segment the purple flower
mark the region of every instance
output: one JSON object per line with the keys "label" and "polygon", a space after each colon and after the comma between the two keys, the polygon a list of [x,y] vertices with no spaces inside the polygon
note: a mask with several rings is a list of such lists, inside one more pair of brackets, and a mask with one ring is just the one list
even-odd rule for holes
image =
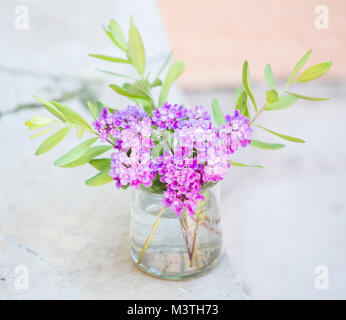
{"label": "purple flower", "polygon": [[[216,183],[224,178],[230,165],[230,156],[241,147],[245,147],[250,143],[252,130],[248,118],[241,114],[236,110],[233,116],[225,115],[225,122],[219,130],[212,122],[209,113],[201,106],[190,109],[178,104],[172,105],[164,102],[164,105],[154,110],[150,116],[137,106],[129,106],[125,109],[111,112],[107,109],[103,108],[99,118],[93,124],[102,141],[110,140],[115,146],[111,158],[111,169],[109,174],[115,181],[117,187],[130,186],[137,188],[139,184],[150,187],[157,175],[161,183],[165,183],[165,189],[163,202],[165,206],[169,207],[179,215],[185,210],[191,215],[195,213],[198,207],[198,202],[204,199],[201,190],[202,185],[208,182]],[[151,151],[155,145],[151,138],[154,129],[155,135],[160,137],[155,143],[163,145],[163,155],[152,157]],[[160,154],[155,151],[155,155]]]}
{"label": "purple flower", "polygon": [[225,118],[226,124],[223,124],[221,128],[219,133],[220,139],[227,141],[227,147],[230,152],[233,153],[238,150],[239,146],[244,147],[251,143],[251,139],[252,129],[249,123],[249,119],[244,115],[240,114],[238,110],[235,109],[234,116],[226,115]]}
{"label": "purple flower", "polygon": [[163,205],[170,207],[179,216],[184,209],[191,215],[194,214],[198,206],[198,201],[204,200],[204,196],[200,195],[201,189],[201,176],[194,160],[187,160],[177,164],[175,163],[174,156],[165,155],[159,157],[155,160],[157,172],[161,175],[160,181],[166,184],[167,189],[164,193]]}
{"label": "purple flower", "polygon": [[170,129],[175,129],[180,121],[181,121],[187,117],[188,110],[183,106],[182,105],[174,104],[176,105],[171,105],[165,102],[163,106],[158,108],[152,112],[152,124],[157,126],[159,130]]}

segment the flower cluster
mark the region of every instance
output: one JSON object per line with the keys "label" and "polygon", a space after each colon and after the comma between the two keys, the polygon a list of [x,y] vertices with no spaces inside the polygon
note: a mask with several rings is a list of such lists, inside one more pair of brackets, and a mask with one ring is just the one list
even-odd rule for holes
{"label": "flower cluster", "polygon": [[200,194],[202,181],[201,180],[201,175],[199,172],[200,166],[197,164],[196,159],[188,159],[180,161],[175,161],[175,156],[165,155],[157,158],[155,160],[157,172],[160,176],[160,181],[166,184],[166,190],[164,193],[164,197],[163,204],[169,207],[178,214],[179,216],[183,209],[186,209],[188,213],[192,215],[197,210],[199,200],[204,200],[204,197]]}
{"label": "flower cluster", "polygon": [[220,139],[226,138],[228,147],[230,152],[233,153],[238,150],[239,146],[245,147],[250,144],[251,138],[252,128],[250,127],[248,118],[244,115],[240,114],[238,110],[235,109],[234,116],[226,115],[225,118],[226,124],[222,125],[220,132]]}
{"label": "flower cluster", "polygon": [[[111,112],[107,109],[103,109],[99,119],[92,123],[103,141],[111,141],[115,147],[112,155],[110,175],[116,182],[117,187],[130,186],[137,188],[139,184],[150,187],[155,180],[164,185],[164,205],[169,207],[179,215],[184,209],[190,214],[194,214],[198,206],[198,201],[205,199],[201,194],[201,187],[207,182],[215,183],[223,179],[230,165],[230,155],[242,147],[247,146],[250,142],[252,129],[249,124],[248,118],[236,110],[233,115],[225,115],[225,122],[220,129],[214,125],[208,112],[201,106],[189,109],[181,105],[166,104],[154,110],[150,116],[136,106],[130,106],[124,110]],[[161,147],[164,143],[170,146],[154,157],[151,152],[153,147]],[[165,142],[157,140],[153,142],[152,137],[153,130],[160,136],[164,137]]]}
{"label": "flower cluster", "polygon": [[173,105],[167,104],[169,103],[163,103],[165,104],[161,107],[160,107],[153,111],[152,120],[152,124],[158,126],[156,127],[160,130],[167,129],[176,129],[181,121],[187,117],[187,110],[186,108],[182,106],[177,104]]}
{"label": "flower cluster", "polygon": [[101,116],[94,124],[95,129],[97,129],[102,140],[111,139],[114,143],[114,151],[112,155],[110,175],[116,182],[116,186],[120,187],[129,185],[136,188],[141,184],[149,188],[155,175],[150,160],[150,151],[153,146],[153,143],[150,137],[152,132],[151,123],[151,119],[141,110],[137,106],[133,107],[129,106],[127,109],[110,113],[105,109],[102,110]]}

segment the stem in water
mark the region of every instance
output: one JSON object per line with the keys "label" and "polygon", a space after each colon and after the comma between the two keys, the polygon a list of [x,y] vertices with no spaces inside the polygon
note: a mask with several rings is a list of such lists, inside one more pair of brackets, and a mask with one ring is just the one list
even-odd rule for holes
{"label": "stem in water", "polygon": [[154,223],[151,231],[147,238],[142,250],[138,259],[137,264],[140,264],[147,249],[147,248],[149,245],[156,229],[160,223],[162,218],[162,214],[165,212],[166,208],[165,206],[164,208],[162,208],[157,217],[158,217],[157,221]]}

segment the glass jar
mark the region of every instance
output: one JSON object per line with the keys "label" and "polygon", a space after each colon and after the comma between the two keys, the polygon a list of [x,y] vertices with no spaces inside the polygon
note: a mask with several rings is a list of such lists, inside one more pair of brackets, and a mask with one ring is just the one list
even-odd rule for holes
{"label": "glass jar", "polygon": [[132,259],[141,270],[151,275],[165,279],[184,279],[202,275],[216,266],[223,254],[223,243],[220,214],[220,198],[218,184],[202,192],[206,200],[200,202],[197,210],[194,215],[188,215],[184,210],[179,217],[170,208],[166,208],[162,202],[163,196],[162,192],[157,193],[151,192],[144,188],[134,191],[131,214],[131,230],[130,234]]}

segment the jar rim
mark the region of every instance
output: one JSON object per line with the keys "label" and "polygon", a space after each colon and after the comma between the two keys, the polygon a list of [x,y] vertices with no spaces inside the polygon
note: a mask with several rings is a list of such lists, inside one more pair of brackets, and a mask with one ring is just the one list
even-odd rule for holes
{"label": "jar rim", "polygon": [[[141,191],[146,192],[151,194],[162,195],[163,195],[166,190],[161,190],[153,191],[146,187],[141,184],[138,187]],[[209,182],[208,182],[201,186],[201,191],[204,192],[213,188],[217,185],[217,183]]]}

